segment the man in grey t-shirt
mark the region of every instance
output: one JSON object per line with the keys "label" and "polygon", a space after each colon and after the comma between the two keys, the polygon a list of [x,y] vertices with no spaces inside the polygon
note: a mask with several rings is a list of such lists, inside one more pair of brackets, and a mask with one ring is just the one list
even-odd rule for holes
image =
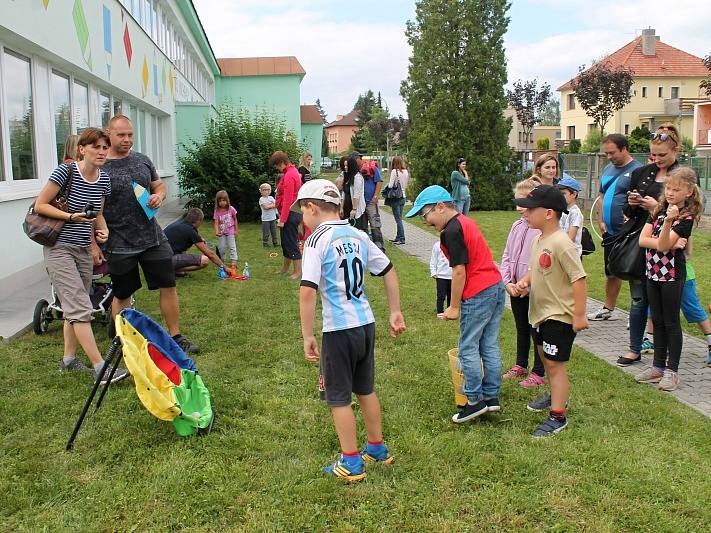
{"label": "man in grey t-shirt", "polygon": [[[112,280],[114,295],[112,310],[114,315],[130,305],[132,295],[142,286],[139,270],[140,264],[149,290],[159,289],[160,308],[171,335],[186,353],[197,353],[199,348],[180,333],[179,322],[179,304],[172,261],[173,252],[163,231],[154,216],[148,214],[137,198],[142,189],[148,190],[147,208],[158,209],[165,199],[167,191],[150,159],[142,154],[131,150],[133,143],[133,131],[130,118],[118,114],[111,119],[107,129],[111,143],[104,169],[111,179],[112,195],[105,201],[104,214],[110,234],[104,250]],[[101,252],[94,247],[95,258],[100,258]]]}

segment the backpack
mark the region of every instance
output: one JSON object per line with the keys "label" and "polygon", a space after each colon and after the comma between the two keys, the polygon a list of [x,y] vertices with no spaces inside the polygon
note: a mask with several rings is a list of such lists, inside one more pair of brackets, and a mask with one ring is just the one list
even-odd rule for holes
{"label": "backpack", "polygon": [[584,225],[582,228],[581,244],[582,248],[582,255],[589,255],[597,250],[594,242],[588,229]]}

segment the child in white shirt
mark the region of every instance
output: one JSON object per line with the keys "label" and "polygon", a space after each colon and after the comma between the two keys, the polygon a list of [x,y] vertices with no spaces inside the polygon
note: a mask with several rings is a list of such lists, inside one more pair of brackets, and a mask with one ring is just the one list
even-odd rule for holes
{"label": "child in white shirt", "polygon": [[435,278],[437,291],[436,308],[437,318],[444,319],[444,301],[447,300],[447,306],[450,306],[452,275],[452,270],[448,260],[442,251],[440,245],[439,239],[433,245],[430,262],[430,268],[431,276]]}

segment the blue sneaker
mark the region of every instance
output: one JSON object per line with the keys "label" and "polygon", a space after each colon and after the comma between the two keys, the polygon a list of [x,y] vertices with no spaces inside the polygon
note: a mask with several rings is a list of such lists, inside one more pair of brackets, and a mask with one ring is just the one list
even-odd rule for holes
{"label": "blue sneaker", "polygon": [[552,436],[558,433],[564,429],[567,425],[567,419],[563,420],[562,421],[551,416],[536,428],[532,435],[535,438],[544,438]]}
{"label": "blue sneaker", "polygon": [[383,444],[384,445],[375,447],[368,445],[359,453],[364,462],[372,462],[386,464],[392,464],[394,461],[394,457],[389,452],[387,446]]}
{"label": "blue sneaker", "polygon": [[645,337],[644,338],[641,344],[640,351],[641,354],[650,354],[654,353],[654,346],[653,342],[648,339],[650,338]]}
{"label": "blue sneaker", "polygon": [[366,477],[365,465],[362,460],[360,461],[355,461],[351,464],[346,465],[343,459],[343,455],[340,455],[336,462],[323,468],[323,471],[328,475],[340,478],[350,482],[360,481]]}
{"label": "blue sneaker", "polygon": [[711,345],[709,345],[708,350],[708,357],[706,363],[707,367],[711,367]]}

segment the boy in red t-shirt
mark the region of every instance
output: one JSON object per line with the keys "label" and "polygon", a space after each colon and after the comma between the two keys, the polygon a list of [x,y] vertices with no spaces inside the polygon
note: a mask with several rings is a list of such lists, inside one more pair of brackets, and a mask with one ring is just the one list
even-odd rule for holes
{"label": "boy in red t-shirt", "polygon": [[[471,219],[458,213],[454,207],[451,195],[442,187],[434,185],[424,189],[417,197],[413,207],[406,216],[411,217],[419,213],[425,224],[433,226],[440,232],[440,245],[452,268],[451,304],[444,312],[444,318],[450,320],[460,319],[460,330],[458,358],[464,378],[463,392],[467,397],[467,404],[451,418],[454,423],[466,422],[487,412],[500,411],[499,394],[501,382],[501,361],[498,341],[500,324],[505,302],[505,292],[500,272],[493,260],[492,254],[476,223]],[[482,362],[484,369],[483,378],[481,370]]]}

